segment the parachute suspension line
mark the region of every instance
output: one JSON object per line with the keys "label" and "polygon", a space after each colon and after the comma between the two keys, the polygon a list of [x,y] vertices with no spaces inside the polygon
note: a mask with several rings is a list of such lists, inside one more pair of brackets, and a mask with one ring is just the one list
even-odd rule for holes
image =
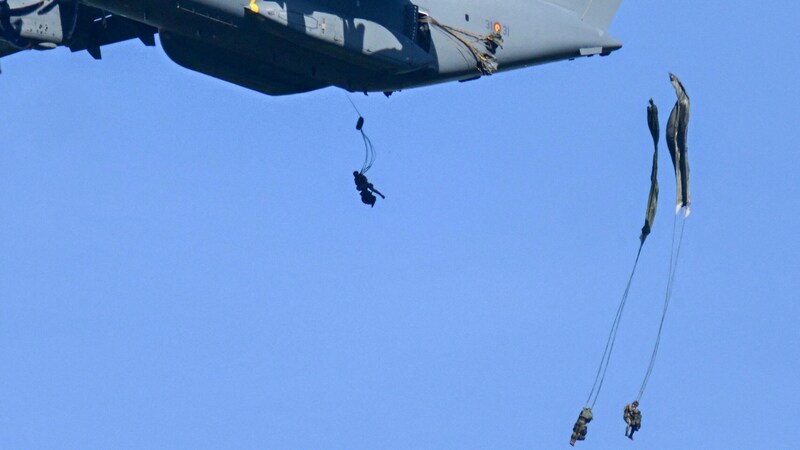
{"label": "parachute suspension line", "polygon": [[677,214],[673,223],[673,228],[672,245],[670,257],[670,265],[663,309],[659,327],[650,362],[644,378],[643,382],[636,400],[640,401],[643,395],[653,371],[654,365],[656,361],[665,320],[667,314],[673,291],[677,269],[685,228],[686,218],[684,217],[682,221],[680,234],[676,249],[675,242],[675,237],[677,225]]}
{"label": "parachute suspension line", "polygon": [[611,328],[600,364],[597,371],[594,383],[586,402],[586,407],[593,408],[599,396],[614,347],[618,330],[622,315],[630,290],[632,282],[640,257],[644,242],[641,241],[631,273],[619,305]]}
{"label": "parachute suspension line", "polygon": [[367,135],[363,132],[364,119],[359,110],[349,95],[346,92],[345,95],[355,111],[358,115],[358,119],[356,129],[361,133],[365,147],[365,158],[360,171],[361,174],[365,174],[373,165],[376,155],[373,144]]}
{"label": "parachute suspension line", "polygon": [[[690,110],[690,100],[680,80],[670,72],[669,77],[678,98],[670,114],[667,126],[667,143],[676,177],[676,217],[674,217],[669,269],[663,309],[659,326],[650,361],[637,397],[639,401],[644,393],[651,377],[657,357],[666,317],[673,292],[686,221],[689,214],[690,203],[689,184],[689,166],[687,156],[687,135]],[[675,242],[677,223],[677,215],[683,207],[685,214],[682,221],[680,236],[676,247]]]}
{"label": "parachute suspension line", "polygon": [[361,173],[364,174],[371,168],[374,162],[375,158],[375,151],[372,143],[368,136],[364,132],[364,131],[360,129],[365,146],[365,159],[361,169]]}

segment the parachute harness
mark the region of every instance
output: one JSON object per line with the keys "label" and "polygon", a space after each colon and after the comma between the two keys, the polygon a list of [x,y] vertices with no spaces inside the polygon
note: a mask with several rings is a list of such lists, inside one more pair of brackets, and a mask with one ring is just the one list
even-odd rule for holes
{"label": "parachute harness", "polygon": [[[429,16],[425,15],[420,20],[420,22],[429,24],[457,41],[467,48],[474,58],[476,63],[476,67],[482,75],[491,75],[498,71],[498,62],[495,55],[498,48],[502,48],[503,40],[502,36],[499,32],[487,35],[482,35],[462,29],[443,24]],[[476,45],[483,45],[484,51],[480,50]]]}

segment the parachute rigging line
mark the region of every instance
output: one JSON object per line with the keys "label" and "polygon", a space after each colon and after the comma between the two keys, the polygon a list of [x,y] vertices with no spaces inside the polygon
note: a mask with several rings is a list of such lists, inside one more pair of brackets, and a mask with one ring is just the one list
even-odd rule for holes
{"label": "parachute rigging line", "polygon": [[659,189],[657,178],[658,142],[659,134],[658,109],[651,98],[647,110],[647,122],[653,141],[654,149],[650,179],[651,183],[645,216],[645,221],[640,238],[640,244],[633,267],[624,292],[616,313],[596,376],[595,381],[586,403],[593,408],[601,390],[608,367],[615,343],[618,330],[624,309],[642,250],[647,237],[651,231],[657,208]]}
{"label": "parachute rigging line", "polygon": [[678,262],[684,234],[686,219],[689,215],[691,202],[689,190],[690,184],[689,180],[690,174],[688,159],[688,152],[687,137],[690,114],[690,100],[683,85],[676,75],[670,73],[669,77],[675,91],[677,99],[669,118],[667,128],[667,143],[676,176],[676,215],[681,209],[685,210],[677,246],[675,246],[675,235],[677,224],[677,217],[674,218],[669,270],[664,304],[660,323],[650,362],[640,389],[637,400],[641,399],[651,376],[657,356],[666,316],[673,292]]}
{"label": "parachute rigging line", "polygon": [[636,400],[640,401],[643,395],[653,371],[654,365],[656,361],[665,320],[667,314],[673,291],[678,263],[685,229],[686,218],[684,217],[682,221],[680,236],[678,240],[677,249],[675,245],[675,240],[677,216],[676,216],[673,223],[672,243],[671,248],[669,273],[661,319],[654,347],[651,355],[651,359],[639,392]]}
{"label": "parachute rigging line", "polygon": [[642,241],[640,244],[633,267],[619,305],[608,337],[606,345],[596,376],[592,389],[586,402],[586,407],[593,408],[599,396],[614,347],[618,330],[622,315],[629,293],[630,289],[640,257],[644,242]]}
{"label": "parachute rigging line", "polygon": [[365,146],[365,159],[360,172],[364,175],[371,168],[374,162],[376,154],[372,143],[368,136],[364,132],[363,130],[360,130]]}
{"label": "parachute rigging line", "polygon": [[350,96],[345,93],[346,97],[359,117],[357,122],[356,129],[361,133],[365,148],[365,158],[360,171],[361,174],[365,174],[372,166],[376,158],[376,154],[372,142],[367,135],[363,132],[364,119],[357,107],[350,97]]}

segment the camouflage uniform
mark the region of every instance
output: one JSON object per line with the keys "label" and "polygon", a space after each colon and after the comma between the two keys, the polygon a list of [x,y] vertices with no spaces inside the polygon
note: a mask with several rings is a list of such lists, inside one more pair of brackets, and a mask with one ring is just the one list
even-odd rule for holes
{"label": "camouflage uniform", "polygon": [[593,417],[591,409],[585,406],[580,414],[573,428],[573,431],[569,445],[574,446],[575,442],[579,440],[581,441],[585,439],[587,432],[587,424],[591,421]]}
{"label": "camouflage uniform", "polygon": [[624,413],[623,417],[627,425],[625,435],[632,440],[634,432],[639,430],[641,426],[641,413],[638,409],[639,401],[634,401],[633,403],[626,405],[624,409]]}

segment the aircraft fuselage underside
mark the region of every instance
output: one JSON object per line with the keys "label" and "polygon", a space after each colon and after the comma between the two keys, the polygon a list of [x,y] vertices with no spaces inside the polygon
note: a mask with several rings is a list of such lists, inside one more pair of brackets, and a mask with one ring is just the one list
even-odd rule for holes
{"label": "aircraft fuselage underside", "polygon": [[[93,8],[134,24],[158,31],[164,52],[176,63],[193,70],[271,95],[282,95],[308,91],[332,85],[352,91],[393,91],[447,81],[472,79],[499,71],[596,54],[606,55],[622,45],[604,31],[611,17],[589,24],[584,19],[591,7],[586,5],[583,17],[568,7],[584,0],[510,0],[491,2],[480,0],[294,0],[273,1],[251,0],[80,0],[77,16],[83,7]],[[43,44],[69,45],[71,29],[65,24],[67,7],[73,0],[61,0],[63,37],[47,37],[37,47],[12,40],[0,33],[0,38],[26,48],[49,48]],[[92,32],[82,32],[81,43],[71,43],[72,50],[85,49],[99,58],[99,48],[92,53]],[[602,0],[594,3],[610,3],[612,18],[620,0]],[[35,2],[31,0],[1,0],[13,5]]]}

